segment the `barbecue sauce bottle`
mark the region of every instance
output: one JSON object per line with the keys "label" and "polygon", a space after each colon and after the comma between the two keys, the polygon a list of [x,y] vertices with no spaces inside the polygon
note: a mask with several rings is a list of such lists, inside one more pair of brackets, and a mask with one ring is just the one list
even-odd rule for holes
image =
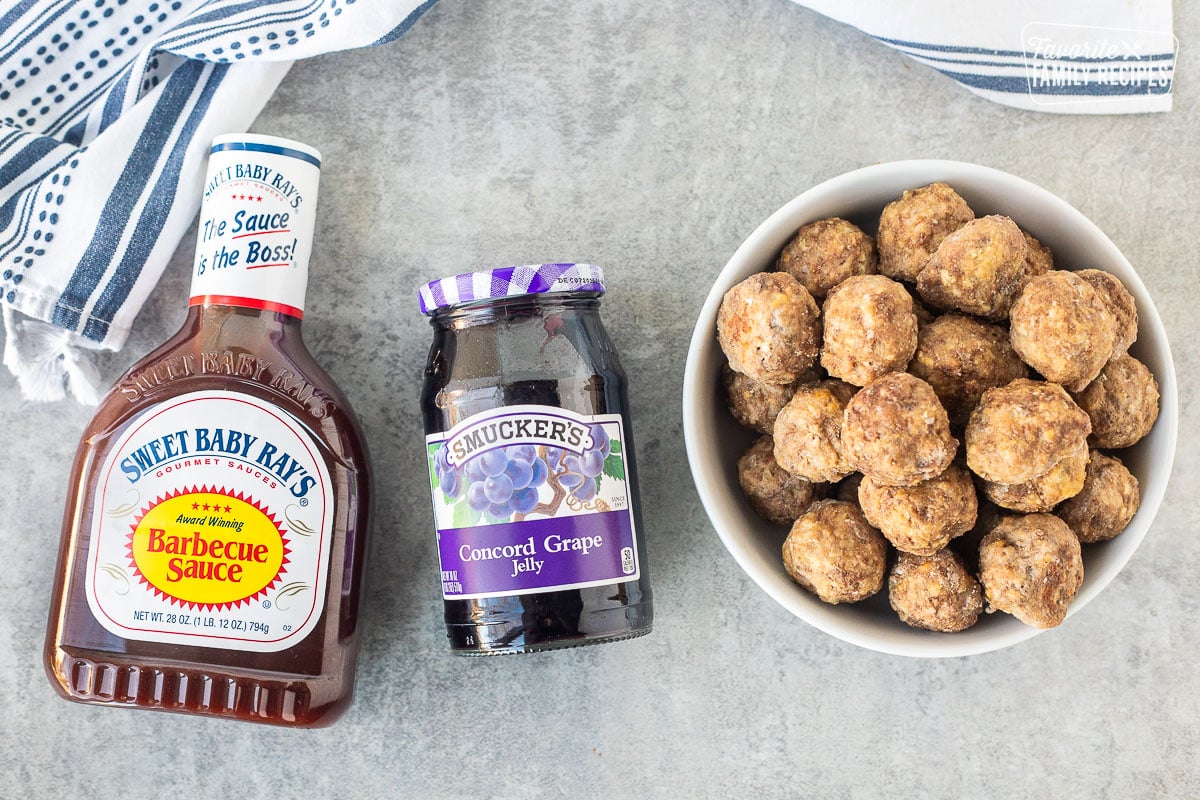
{"label": "barbecue sauce bottle", "polygon": [[328,725],[346,709],[352,696],[369,506],[369,467],[362,435],[349,403],[301,342],[301,329],[321,158],[315,149],[289,140],[247,134],[219,137],[211,147],[187,317],[180,331],[129,370],[106,395],[83,435],[71,476],[44,655],[54,689],[70,700],[244,719],[289,726]]}

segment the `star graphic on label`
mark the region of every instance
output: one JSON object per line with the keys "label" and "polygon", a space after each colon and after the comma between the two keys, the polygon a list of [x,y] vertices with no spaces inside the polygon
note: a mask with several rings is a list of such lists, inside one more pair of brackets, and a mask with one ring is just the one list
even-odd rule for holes
{"label": "star graphic on label", "polygon": [[207,502],[202,506],[202,510],[206,511],[210,511],[210,506]]}
{"label": "star graphic on label", "polygon": [[224,508],[225,513],[231,513],[232,509],[230,505],[225,505]]}
{"label": "star graphic on label", "polygon": [[198,502],[193,502],[192,505],[193,510],[197,510],[201,507],[200,506]]}

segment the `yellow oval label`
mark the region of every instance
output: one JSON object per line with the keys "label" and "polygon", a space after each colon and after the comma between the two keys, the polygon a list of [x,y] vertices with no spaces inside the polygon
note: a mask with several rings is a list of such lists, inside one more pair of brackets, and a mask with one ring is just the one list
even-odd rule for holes
{"label": "yellow oval label", "polygon": [[287,536],[272,513],[248,496],[222,488],[194,487],[158,499],[142,511],[133,524],[128,539],[129,559],[139,578],[159,594],[194,608],[233,607],[252,600],[276,584],[286,569],[289,551]]}

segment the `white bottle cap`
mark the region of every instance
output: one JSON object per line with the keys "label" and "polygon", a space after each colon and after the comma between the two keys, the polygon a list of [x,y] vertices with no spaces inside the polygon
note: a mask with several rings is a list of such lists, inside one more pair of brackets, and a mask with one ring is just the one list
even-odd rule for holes
{"label": "white bottle cap", "polygon": [[302,317],[313,237],[320,170],[320,153],[314,148],[292,140],[255,134],[228,134],[215,138],[210,153],[201,210],[189,305],[219,304],[251,307]]}

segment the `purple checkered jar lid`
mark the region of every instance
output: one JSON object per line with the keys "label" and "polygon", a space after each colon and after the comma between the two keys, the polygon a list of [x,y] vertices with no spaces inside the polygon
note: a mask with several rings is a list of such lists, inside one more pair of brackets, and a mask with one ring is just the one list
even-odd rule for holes
{"label": "purple checkered jar lid", "polygon": [[552,263],[509,267],[461,274],[432,281],[419,289],[419,301],[422,314],[430,314],[442,308],[524,295],[563,292],[605,292],[602,269],[596,265],[568,263]]}

